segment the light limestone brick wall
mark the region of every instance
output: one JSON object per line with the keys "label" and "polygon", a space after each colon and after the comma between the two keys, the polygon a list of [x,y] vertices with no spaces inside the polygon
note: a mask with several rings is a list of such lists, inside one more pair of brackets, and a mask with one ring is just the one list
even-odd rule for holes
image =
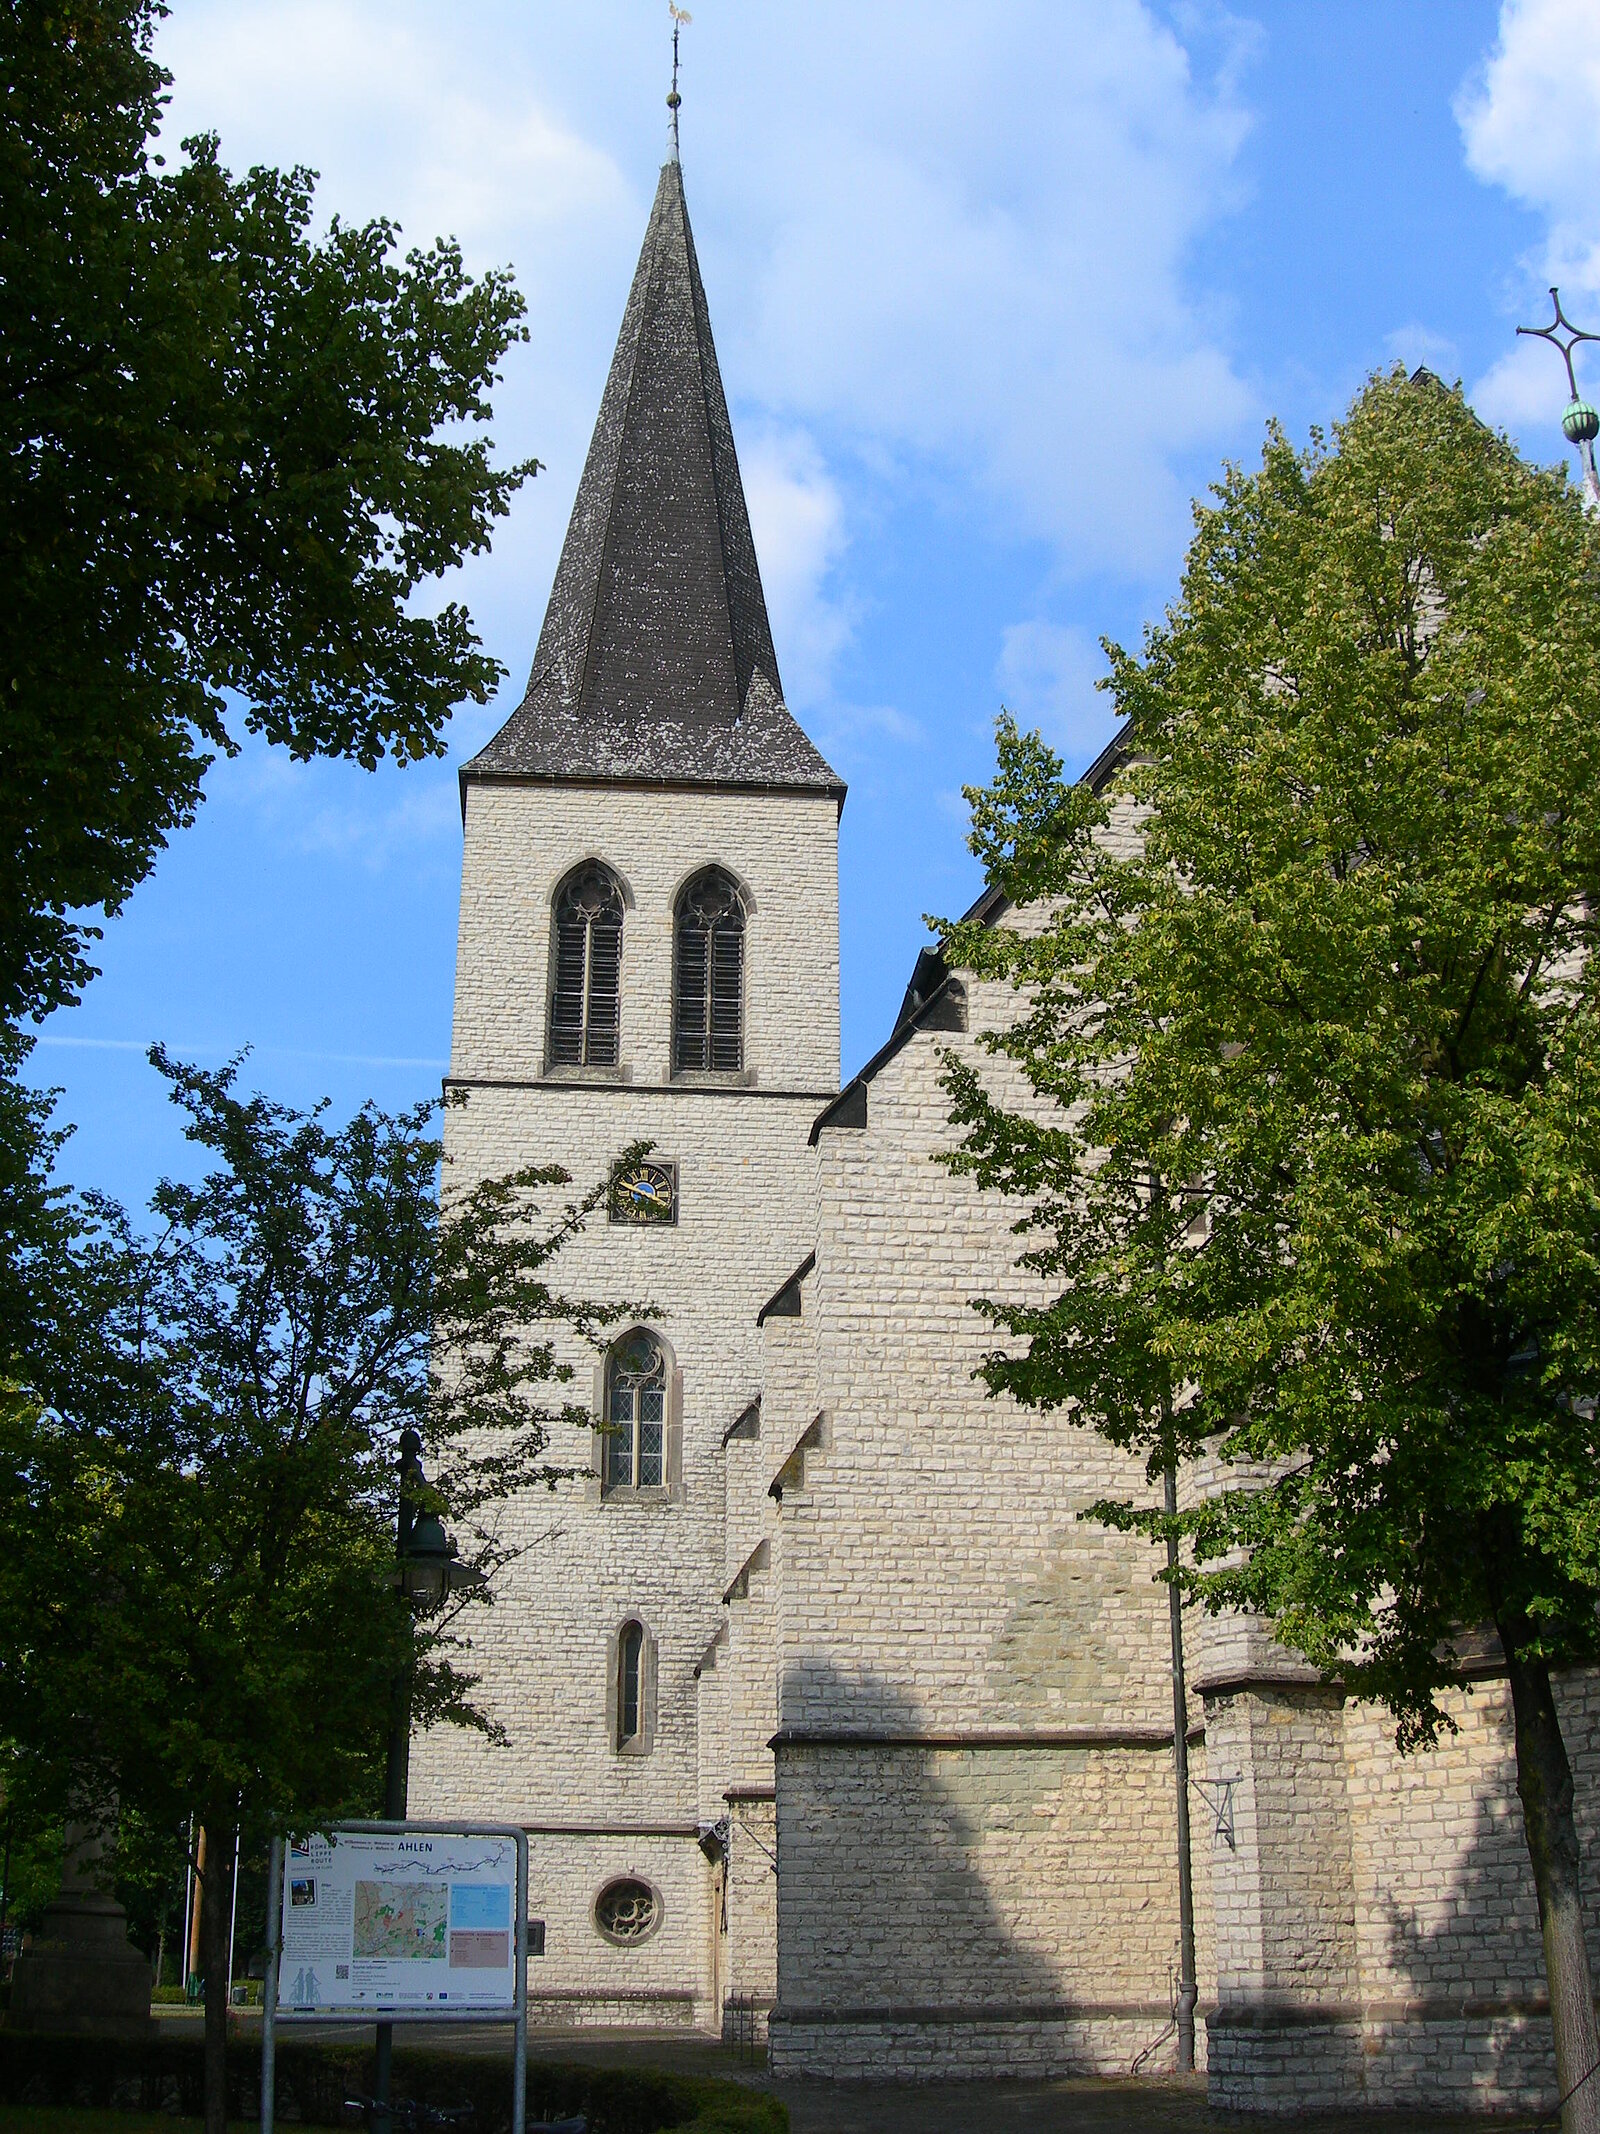
{"label": "light limestone brick wall", "polygon": [[670,1080],[673,914],[677,892],[704,865],[726,867],[747,891],[746,976],[746,1063],[759,1087],[803,1088],[824,1097],[839,1086],[837,802],[825,795],[468,783],[451,1072],[459,1077],[535,1078],[545,1065],[553,894],[573,867],[590,858],[603,860],[623,882],[629,901],[623,931],[621,1054],[623,1075],[638,1085]]}
{"label": "light limestone brick wall", "polygon": [[723,1664],[727,1651],[728,1633],[725,1621],[707,1646],[698,1665],[696,1711],[696,1739],[698,1770],[697,1822],[703,1827],[717,1824],[725,1812],[723,1797],[730,1767],[728,1678]]}
{"label": "light limestone brick wall", "polygon": [[[496,1604],[472,1629],[485,1700],[512,1738],[509,1751],[451,1730],[420,1738],[413,1753],[413,1798],[443,1813],[445,1801],[473,1801],[473,1812],[548,1821],[553,1798],[582,1802],[582,1817],[693,1821],[697,1805],[693,1670],[720,1622],[724,1569],[722,1433],[757,1381],[755,1312],[805,1250],[803,1195],[796,1189],[811,1113],[809,1102],[772,1095],[477,1087],[446,1121],[451,1172],[464,1181],[556,1155],[583,1181],[602,1174],[627,1136],[646,1135],[680,1164],[681,1217],[676,1227],[613,1225],[600,1218],[563,1256],[559,1278],[578,1295],[643,1299],[664,1307],[652,1318],[682,1371],[682,1478],[671,1502],[601,1500],[596,1483],[578,1480],[501,1509],[502,1533],[527,1551],[504,1575]],[[630,1614],[639,1614],[658,1643],[657,1749],[646,1758],[617,1757],[606,1734],[606,1641]],[[592,1431],[557,1429],[549,1449],[556,1464],[588,1466],[596,1455]],[[574,1396],[587,1404],[593,1395],[595,1357],[574,1347]],[[737,1256],[728,1239],[749,1239]]]}
{"label": "light limestone brick wall", "polygon": [[[1234,1805],[1240,1852],[1217,1867],[1220,2010],[1210,2027],[1212,2101],[1220,2106],[1276,2112],[1403,2105],[1458,2109],[1548,2106],[1554,2098],[1552,2053],[1536,1912],[1517,1796],[1508,1692],[1503,1682],[1485,1681],[1444,1701],[1459,1730],[1430,1751],[1400,1757],[1390,1716],[1372,1705],[1335,1702],[1295,1686],[1207,1699],[1208,1752],[1214,1770],[1240,1773]],[[1591,1922],[1600,1914],[1600,1680],[1580,1673],[1559,1684],[1563,1727],[1575,1773]],[[1345,1913],[1344,1857],[1349,1856],[1348,1934]]]}
{"label": "light limestone brick wall", "polygon": [[[704,2027],[717,2019],[709,2000],[714,1897],[712,1872],[695,1838],[586,1835],[535,1830],[529,1836],[529,1915],[546,1921],[546,1954],[529,1965],[530,2022],[558,2027],[581,2022]],[[622,1949],[608,1942],[595,1924],[594,1903],[607,1882],[623,1876],[645,1880],[661,1899],[661,1924],[645,1943]]]}
{"label": "light limestone brick wall", "polygon": [[726,1896],[728,1921],[727,1960],[728,1991],[753,2004],[755,2036],[763,2036],[776,1989],[776,1920],[777,1916],[776,1817],[772,1794],[735,1787],[727,1800],[730,1833]]}
{"label": "light limestone brick wall", "polygon": [[[987,1399],[971,1373],[994,1337],[969,1304],[976,1294],[1019,1294],[1010,1211],[931,1160],[950,1138],[939,1051],[946,1044],[980,1058],[971,1037],[916,1034],[879,1071],[868,1091],[866,1128],[822,1131],[816,1271],[805,1285],[803,1325],[814,1328],[823,1441],[786,1479],[780,1512],[779,1999],[772,2032],[775,2067],[841,2075],[1127,2066],[1148,2046],[1170,2064],[1169,1995],[1178,1960],[1168,1611],[1151,1549],[1076,1516],[1100,1496],[1145,1493],[1142,1472],[1070,1422]],[[1210,1979],[1210,1825],[1197,1803],[1194,1869],[1202,1921],[1202,1980]],[[975,1021],[1001,1009],[977,988]]]}
{"label": "light limestone brick wall", "polygon": [[773,1761],[770,1745],[778,1723],[775,1654],[778,1622],[775,1584],[769,1569],[753,1573],[748,1597],[728,1604],[729,1635],[724,1670],[729,1704],[728,1747],[724,1785],[772,1787]]}
{"label": "light limestone brick wall", "polygon": [[1225,2014],[1235,2002],[1290,2007],[1329,2002],[1353,2008],[1358,1994],[1355,1904],[1342,1708],[1336,1692],[1256,1689],[1206,1700],[1207,1760],[1213,1773],[1233,1779],[1235,1847],[1214,1863],[1219,2002]]}
{"label": "light limestone brick wall", "polygon": [[[780,2000],[773,2027],[774,2070],[848,2076],[1041,2072],[1073,2066],[1123,2073],[1141,2053],[1155,2071],[1172,2066],[1171,1995],[1178,1957],[1171,1748],[937,1747],[836,1742],[787,1746],[779,1752]],[[1204,1962],[1211,1956],[1207,1835],[1194,1845]]]}
{"label": "light limestone brick wall", "polygon": [[[1366,2090],[1373,2102],[1410,2103],[1425,2097],[1449,2098],[1454,2106],[1548,2106],[1554,2099],[1552,2049],[1536,1906],[1517,1793],[1509,1687],[1502,1681],[1486,1681],[1444,1699],[1458,1730],[1428,1751],[1401,1758],[1394,1745],[1392,1720],[1381,1709],[1351,1702],[1345,1713],[1364,2015]],[[1591,1951],[1600,1948],[1600,1676],[1579,1671],[1556,1684],[1563,1732],[1574,1771]]]}
{"label": "light limestone brick wall", "polygon": [[969,1305],[974,1295],[1019,1293],[1008,1210],[931,1161],[950,1136],[938,1053],[946,1042],[973,1053],[972,1040],[916,1036],[882,1070],[871,1086],[867,1129],[823,1131],[817,1271],[806,1285],[806,1312],[816,1317],[821,1405],[828,1413],[829,1447],[800,1490],[785,1490],[782,1517],[785,1574],[780,1706],[785,1727],[874,1723],[874,1684],[890,1680],[927,1727],[1171,1724],[1165,1594],[1148,1544],[1102,1530],[1077,1516],[1100,1496],[1146,1493],[1140,1469],[1059,1414],[1035,1415],[986,1396],[972,1374],[994,1335]]}

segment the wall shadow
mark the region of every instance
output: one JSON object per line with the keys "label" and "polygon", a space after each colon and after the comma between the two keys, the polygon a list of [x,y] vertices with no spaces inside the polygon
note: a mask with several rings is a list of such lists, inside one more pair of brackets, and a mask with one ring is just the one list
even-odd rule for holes
{"label": "wall shadow", "polygon": [[1171,2063],[1171,1980],[1177,1945],[1170,1747],[972,1744],[931,1736],[918,1703],[880,1675],[847,1675],[809,1659],[785,1678],[778,1752],[778,1992],[772,2032],[775,2069],[840,2077],[1126,2072],[1142,2053],[1153,2071]]}
{"label": "wall shadow", "polygon": [[[1400,1758],[1387,1739],[1389,1769],[1353,1770],[1354,1830],[1375,1857],[1369,1930],[1362,1938],[1362,1999],[1366,2006],[1368,2083],[1393,2098],[1456,2096],[1464,2102],[1549,2106],[1556,2099],[1554,2064],[1537,1908],[1518,1795],[1508,1694],[1503,1683],[1484,1682],[1466,1702],[1461,1734],[1411,1758]],[[1571,1676],[1560,1685],[1563,1729],[1574,1772],[1591,1968],[1600,1949],[1600,1677]],[[1357,1749],[1388,1731],[1363,1715]]]}

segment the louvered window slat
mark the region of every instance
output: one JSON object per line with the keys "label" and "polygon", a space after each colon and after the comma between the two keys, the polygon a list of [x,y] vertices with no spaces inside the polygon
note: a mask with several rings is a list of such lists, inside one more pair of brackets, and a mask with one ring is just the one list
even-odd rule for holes
{"label": "louvered window slat", "polygon": [[554,965],[547,1053],[552,1064],[614,1066],[619,1062],[620,996],[623,908],[619,886],[603,868],[591,863],[568,880],[556,899]]}
{"label": "louvered window slat", "polygon": [[697,1071],[707,1066],[705,1028],[707,983],[707,939],[704,930],[687,915],[678,927],[677,1022],[677,1068]]}
{"label": "louvered window slat", "polygon": [[710,1015],[710,1064],[716,1069],[733,1071],[742,1067],[742,930],[723,922],[712,935],[712,977]]}
{"label": "louvered window slat", "polygon": [[719,870],[710,870],[691,883],[681,897],[678,910],[674,1057],[677,1071],[737,1071],[743,1067],[743,948],[745,916],[739,893],[730,878]]}
{"label": "louvered window slat", "polygon": [[620,967],[622,928],[619,915],[599,914],[589,927],[589,978],[586,1044],[587,1064],[611,1066],[617,1065],[620,1011]]}

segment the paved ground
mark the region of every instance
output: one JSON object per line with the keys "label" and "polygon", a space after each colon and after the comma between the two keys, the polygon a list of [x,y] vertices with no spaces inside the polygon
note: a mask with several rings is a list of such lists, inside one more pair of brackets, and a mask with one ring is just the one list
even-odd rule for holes
{"label": "paved ground", "polygon": [[[698,2034],[539,2030],[530,2035],[530,2057],[613,2066],[651,2066],[742,2081],[778,2094],[790,2111],[792,2134],[1275,2134],[1280,2127],[1301,2134],[1507,2134],[1534,2126],[1530,2118],[1468,2118],[1392,2112],[1300,2117],[1273,2121],[1209,2111],[1202,2077],[867,2085],[769,2081],[763,2070],[741,2065],[723,2045]],[[448,2032],[448,2048],[477,2056],[506,2054],[509,2034],[502,2028],[467,2026]],[[371,2033],[361,2025],[295,2024],[295,2033],[355,2039]],[[187,2028],[196,2018],[187,2011],[161,2010],[163,2030]],[[397,2025],[397,2044],[422,2043],[426,2025]],[[425,2039],[436,2049],[446,2042],[435,2029]]]}

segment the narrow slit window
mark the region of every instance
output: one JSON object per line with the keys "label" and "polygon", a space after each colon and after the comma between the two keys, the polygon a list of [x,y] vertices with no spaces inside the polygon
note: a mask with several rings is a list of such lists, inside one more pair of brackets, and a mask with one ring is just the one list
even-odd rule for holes
{"label": "narrow slit window", "polygon": [[620,989],[623,901],[619,885],[604,868],[592,863],[571,876],[558,893],[555,908],[554,972],[550,1016],[549,1056],[553,1065],[615,1067],[619,1059]]}
{"label": "narrow slit window", "polygon": [[606,1488],[660,1488],[665,1482],[666,1362],[660,1347],[650,1335],[640,1332],[626,1337],[613,1351],[608,1365],[607,1418],[604,1471]]}
{"label": "narrow slit window", "polygon": [[743,999],[745,910],[736,886],[722,870],[710,870],[691,882],[680,898],[677,912],[674,1059],[676,1071],[737,1071],[743,1067]]}
{"label": "narrow slit window", "polygon": [[618,1644],[618,1746],[622,1747],[637,1741],[642,1731],[642,1680],[644,1637],[642,1625],[636,1621],[631,1621],[623,1627]]}

